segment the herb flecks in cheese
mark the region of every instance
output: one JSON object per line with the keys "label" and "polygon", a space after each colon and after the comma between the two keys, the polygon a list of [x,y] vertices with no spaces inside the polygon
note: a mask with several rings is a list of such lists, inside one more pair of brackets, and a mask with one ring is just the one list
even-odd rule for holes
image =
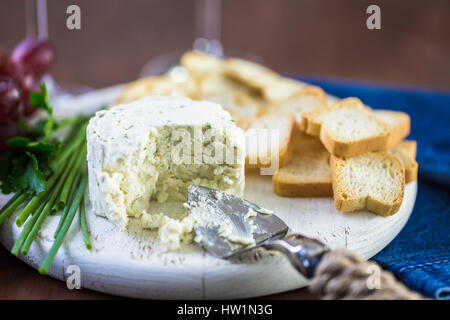
{"label": "herb flecks in cheese", "polygon": [[[90,121],[87,131],[89,179],[89,194],[95,213],[106,217],[122,229],[126,228],[129,216],[138,217],[148,210],[152,201],[164,202],[168,200],[186,201],[188,185],[202,185],[226,191],[239,196],[243,194],[244,184],[245,141],[242,130],[233,123],[229,114],[216,104],[208,102],[198,102],[179,96],[169,96],[163,97],[153,96],[124,105],[117,106],[109,110],[99,111]],[[177,247],[176,235],[186,233],[185,223],[177,224],[176,219],[167,218],[153,222],[160,230],[161,238],[167,239],[168,246]],[[217,156],[222,154],[222,161]]]}

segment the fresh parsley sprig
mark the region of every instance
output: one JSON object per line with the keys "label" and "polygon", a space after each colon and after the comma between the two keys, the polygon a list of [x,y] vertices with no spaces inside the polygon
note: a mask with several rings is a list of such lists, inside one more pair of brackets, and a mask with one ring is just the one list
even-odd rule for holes
{"label": "fresh parsley sprig", "polygon": [[44,191],[46,178],[53,172],[48,162],[60,152],[61,144],[58,140],[51,137],[53,132],[56,127],[52,107],[50,103],[48,92],[45,85],[43,84],[40,92],[33,93],[31,96],[31,102],[34,107],[45,110],[49,115],[46,119],[38,121],[36,125],[31,129],[22,124],[24,136],[20,136],[12,138],[7,141],[8,151],[0,156],[0,180],[1,184],[0,189],[2,193],[7,194],[13,192],[23,191],[31,195],[38,194]]}
{"label": "fresh parsley sprig", "polygon": [[[16,192],[10,200],[0,211],[0,225],[21,206],[21,210],[16,219],[16,223],[19,227],[24,226],[11,251],[14,255],[27,254],[38,233],[47,217],[62,210],[58,227],[55,232],[55,240],[52,247],[39,269],[40,274],[47,274],[59,248],[62,244],[77,212],[80,214],[80,226],[87,249],[91,249],[92,245],[89,235],[84,204],[84,194],[87,182],[86,161],[86,129],[90,116],[80,116],[68,119],[55,120],[47,88],[42,84],[40,92],[32,93],[31,98],[32,105],[45,111],[48,116],[31,125],[24,123],[19,124],[23,134],[7,141],[8,151],[0,156],[0,189],[4,194]],[[68,131],[62,141],[54,138],[56,131],[67,127]]]}

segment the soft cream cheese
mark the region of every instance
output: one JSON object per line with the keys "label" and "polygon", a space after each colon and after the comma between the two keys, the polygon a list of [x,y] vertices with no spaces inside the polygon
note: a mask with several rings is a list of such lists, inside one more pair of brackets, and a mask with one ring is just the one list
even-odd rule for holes
{"label": "soft cream cheese", "polygon": [[[238,232],[236,228],[232,223],[227,213],[220,211],[216,211],[214,203],[230,196],[222,191],[217,190],[214,195],[214,199],[210,199],[204,196],[200,196],[197,200],[186,203],[186,206],[189,210],[189,214],[188,218],[191,218],[193,222],[193,227],[196,227],[218,229],[218,232],[222,239],[232,244],[248,246],[255,243],[252,233],[256,228],[252,218],[256,216],[257,212],[250,208],[243,218],[242,223],[248,225],[247,233]],[[196,242],[201,243],[203,240],[198,233],[195,238]]]}
{"label": "soft cream cheese", "polygon": [[[164,202],[168,200],[186,201],[188,185],[202,185],[226,191],[239,196],[244,192],[244,181],[245,141],[242,130],[235,125],[228,112],[224,111],[220,105],[209,102],[198,102],[179,96],[152,96],[124,105],[119,105],[109,110],[100,111],[90,120],[87,132],[89,183],[89,194],[95,213],[106,217],[120,228],[125,229],[130,216],[138,217],[149,210],[152,201]],[[162,215],[153,217],[147,224],[159,229],[161,241],[166,242],[170,248],[176,248],[184,235],[192,230],[192,221],[176,220]],[[222,160],[215,156],[223,153]]]}

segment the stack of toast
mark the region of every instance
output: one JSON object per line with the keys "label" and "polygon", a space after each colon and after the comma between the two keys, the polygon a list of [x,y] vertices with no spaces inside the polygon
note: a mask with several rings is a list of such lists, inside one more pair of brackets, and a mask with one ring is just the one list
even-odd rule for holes
{"label": "stack of toast", "polygon": [[172,79],[169,74],[137,80],[124,88],[117,102],[124,103],[149,95],[163,95],[175,92],[197,100],[210,100],[218,103],[228,110],[235,121],[247,134],[263,129],[277,130],[278,140],[274,147],[266,141],[257,141],[258,148],[247,148],[246,169],[270,167],[272,159],[277,159],[277,169],[272,178],[275,193],[283,197],[334,197],[336,210],[348,212],[364,209],[383,216],[390,216],[398,211],[403,199],[405,184],[417,179],[418,165],[415,159],[417,147],[416,141],[404,140],[410,132],[410,118],[406,113],[387,110],[373,110],[356,98],[338,99],[325,93],[321,88],[285,77],[261,65],[246,60],[234,58],[225,59],[199,52],[191,51],[183,54],[180,63],[190,75],[183,82]]}

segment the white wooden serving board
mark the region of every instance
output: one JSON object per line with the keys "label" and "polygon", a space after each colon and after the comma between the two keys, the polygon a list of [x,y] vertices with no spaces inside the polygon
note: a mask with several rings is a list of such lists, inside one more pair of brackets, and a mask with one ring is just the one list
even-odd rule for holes
{"label": "white wooden serving board", "polygon": [[[94,248],[91,252],[85,248],[79,226],[78,216],[74,221],[64,244],[59,251],[50,270],[50,275],[63,281],[72,274],[66,269],[72,265],[79,266],[81,273],[81,285],[86,288],[116,295],[141,298],[172,299],[233,299],[262,296],[299,288],[307,284],[306,280],[295,271],[283,255],[260,250],[256,250],[232,261],[222,260],[209,256],[197,245],[184,246],[182,252],[164,252],[160,250],[151,231],[120,231],[106,219],[94,215],[88,206],[87,217]],[[405,225],[413,209],[417,191],[417,181],[406,185],[404,201],[398,213],[386,218],[366,212],[360,212],[344,214],[335,210],[332,198],[283,198],[273,194],[270,176],[249,175],[246,179],[245,198],[273,211],[291,227],[290,231],[319,239],[332,248],[347,247],[364,258],[370,258],[389,244]],[[53,242],[53,234],[60,216],[52,216],[46,221],[28,255],[18,257],[37,270]],[[76,114],[81,110],[89,112],[114,100],[121,85],[86,94],[76,99],[63,109],[65,113]],[[21,230],[15,223],[16,213],[0,227],[0,241],[7,249],[11,249]],[[0,196],[0,204],[5,204],[7,196]]]}

